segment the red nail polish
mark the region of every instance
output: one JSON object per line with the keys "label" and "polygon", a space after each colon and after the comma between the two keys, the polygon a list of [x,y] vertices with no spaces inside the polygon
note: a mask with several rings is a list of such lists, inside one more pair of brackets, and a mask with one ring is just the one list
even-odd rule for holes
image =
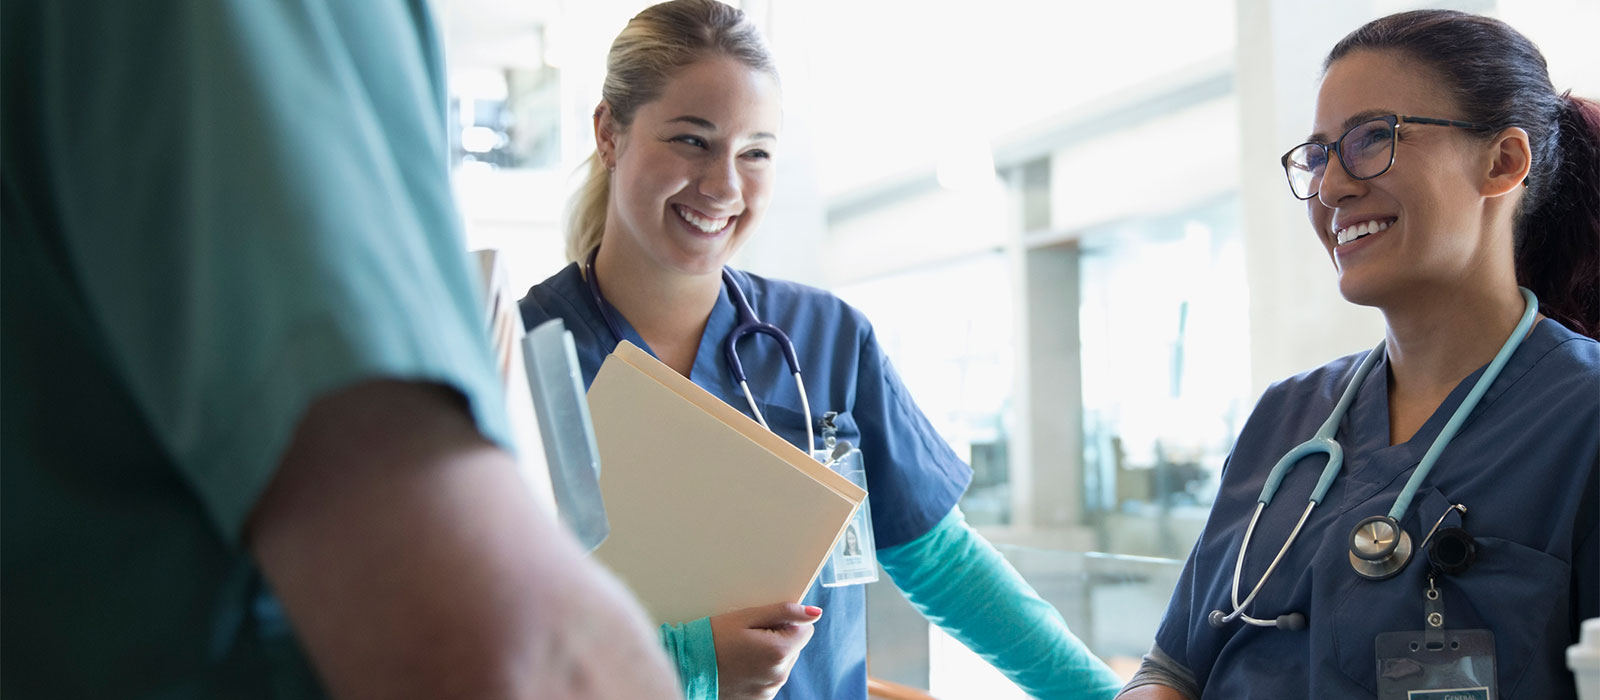
{"label": "red nail polish", "polygon": [[803,607],[806,613],[811,616],[818,616],[822,614],[822,609],[818,606],[808,606]]}

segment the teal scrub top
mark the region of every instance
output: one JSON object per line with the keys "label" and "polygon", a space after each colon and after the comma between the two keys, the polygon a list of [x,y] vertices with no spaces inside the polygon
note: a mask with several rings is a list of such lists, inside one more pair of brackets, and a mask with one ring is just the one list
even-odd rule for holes
{"label": "teal scrub top", "polygon": [[486,436],[509,445],[504,402],[449,186],[442,60],[425,2],[221,2],[48,0],[3,5],[3,264],[3,427],[0,432],[4,623],[0,657],[0,695],[7,697],[317,697],[323,693],[266,595],[240,534],[305,409],[323,394],[361,381],[384,378],[442,383],[458,390]]}

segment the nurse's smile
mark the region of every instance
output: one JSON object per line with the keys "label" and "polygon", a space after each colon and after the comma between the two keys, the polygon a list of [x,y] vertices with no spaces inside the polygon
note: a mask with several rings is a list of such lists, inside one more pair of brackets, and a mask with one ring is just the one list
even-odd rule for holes
{"label": "nurse's smile", "polygon": [[1334,224],[1333,234],[1337,245],[1345,245],[1363,237],[1385,231],[1396,221],[1398,217],[1381,217],[1377,218],[1363,218]]}
{"label": "nurse's smile", "polygon": [[690,227],[690,232],[705,235],[719,235],[731,229],[732,225],[737,221],[738,215],[715,217],[681,204],[673,204],[672,208],[679,218]]}
{"label": "nurse's smile", "polygon": [[1381,217],[1361,216],[1334,223],[1330,237],[1333,242],[1333,254],[1336,264],[1341,270],[1376,246],[1381,247],[1398,220],[1398,217]]}

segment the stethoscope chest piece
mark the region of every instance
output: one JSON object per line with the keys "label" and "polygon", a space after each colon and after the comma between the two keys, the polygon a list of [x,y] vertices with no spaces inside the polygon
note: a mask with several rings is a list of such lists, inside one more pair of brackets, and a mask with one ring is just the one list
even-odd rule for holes
{"label": "stethoscope chest piece", "polygon": [[1385,514],[1364,518],[1353,530],[1350,537],[1349,560],[1354,570],[1363,578],[1376,581],[1388,579],[1401,572],[1410,561],[1413,551],[1411,539],[1399,523]]}

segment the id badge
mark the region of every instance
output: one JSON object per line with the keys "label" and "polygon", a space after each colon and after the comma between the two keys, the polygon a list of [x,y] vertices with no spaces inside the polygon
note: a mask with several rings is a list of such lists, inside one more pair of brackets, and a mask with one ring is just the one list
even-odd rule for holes
{"label": "id badge", "polygon": [[[836,587],[869,583],[879,580],[870,512],[870,497],[864,500],[837,540],[819,575],[819,581],[823,587]],[[867,490],[866,476],[860,450],[846,442],[839,442],[833,449],[813,451],[813,456],[831,468],[862,489]]]}
{"label": "id badge", "polygon": [[1483,629],[1453,630],[1382,632],[1376,638],[1378,700],[1498,700],[1493,632]]}

